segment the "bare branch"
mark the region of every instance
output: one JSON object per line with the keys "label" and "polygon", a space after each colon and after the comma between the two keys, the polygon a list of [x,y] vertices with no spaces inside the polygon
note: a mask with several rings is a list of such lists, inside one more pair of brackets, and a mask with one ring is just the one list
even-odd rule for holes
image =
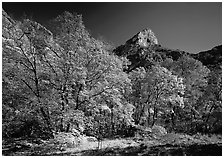
{"label": "bare branch", "polygon": [[[91,77],[92,79],[91,80],[88,80],[86,81],[88,83],[89,81],[91,83],[93,80],[98,80],[111,67],[109,66],[100,74],[100,72],[98,72]],[[97,75],[99,75],[97,78],[95,78]],[[99,74],[100,74],[100,75]]]}
{"label": "bare branch", "polygon": [[32,62],[30,60],[27,56],[22,47],[20,45],[19,47],[21,50],[23,54],[27,60],[31,65],[31,66],[33,69],[34,72],[35,70],[35,69]]}
{"label": "bare branch", "polygon": [[91,98],[95,97],[101,94],[106,91],[106,90],[111,89],[113,88],[113,84],[111,87],[106,88],[99,92],[95,94],[90,97]]}
{"label": "bare branch", "polygon": [[20,61],[19,63],[26,67],[27,69],[33,71],[33,69],[28,66],[24,63]]}
{"label": "bare branch", "polygon": [[22,37],[20,37],[16,40],[21,40],[24,35],[26,34],[24,32],[21,36]]}
{"label": "bare branch", "polygon": [[57,53],[54,49],[53,51],[53,48],[50,46],[47,47],[58,57],[61,58]]}
{"label": "bare branch", "polygon": [[48,65],[49,65],[53,72],[54,73],[55,73],[57,77],[58,75],[56,71],[55,71],[53,67],[49,61],[46,57],[46,55],[44,55],[44,57]]}
{"label": "bare branch", "polygon": [[24,83],[25,83],[28,88],[35,94],[33,95],[39,96],[37,94],[33,89],[25,80],[21,79],[23,82]]}

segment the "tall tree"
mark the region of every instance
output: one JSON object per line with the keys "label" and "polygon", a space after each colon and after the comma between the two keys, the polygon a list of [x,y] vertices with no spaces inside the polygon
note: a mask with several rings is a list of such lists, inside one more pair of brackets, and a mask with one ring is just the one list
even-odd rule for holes
{"label": "tall tree", "polygon": [[190,57],[186,55],[184,56],[183,56],[173,63],[172,69],[174,73],[182,77],[183,77],[183,82],[186,86],[186,89],[184,97],[186,98],[185,101],[185,110],[189,112],[192,118],[196,115],[198,114],[197,107],[196,103],[200,96],[201,97],[203,95],[204,89],[207,85],[207,77],[210,71],[206,66],[203,66],[201,62]]}
{"label": "tall tree", "polygon": [[[136,86],[137,89],[141,89],[138,91],[141,92],[140,97],[138,96],[136,97],[140,98],[140,103],[142,107],[140,111],[140,117],[144,116],[144,114],[147,120],[148,118],[148,125],[150,121],[152,126],[155,124],[159,112],[165,113],[169,113],[173,108],[174,106],[178,106],[183,107],[183,99],[181,95],[183,95],[185,87],[183,83],[183,79],[174,75],[169,71],[165,68],[158,65],[155,65],[145,73],[144,70],[136,70],[144,73],[141,75],[145,76],[140,83],[142,83],[138,86]],[[140,73],[133,72],[133,74],[138,74]],[[139,84],[138,81],[137,84]],[[171,103],[173,104],[168,104]]]}
{"label": "tall tree", "polygon": [[52,75],[51,80],[49,83],[55,86],[61,101],[61,117],[63,120],[66,111],[75,110],[80,110],[90,114],[93,113],[94,109],[97,109],[104,105],[108,106],[111,110],[111,118],[113,113],[116,113],[117,109],[129,104],[123,96],[123,94],[130,90],[131,84],[127,74],[123,72],[123,66],[128,61],[124,58],[119,58],[106,50],[104,43],[93,38],[90,35],[85,29],[80,15],[65,12],[52,21],[52,29],[55,33],[54,40],[58,45],[52,43],[47,46],[45,59],[48,70]]}
{"label": "tall tree", "polygon": [[[14,87],[21,92],[20,96],[25,96],[20,99],[24,99],[24,106],[28,108],[29,110],[35,114],[40,115],[43,119],[43,120],[46,125],[47,129],[52,137],[52,130],[51,123],[49,115],[49,109],[45,106],[45,102],[47,90],[43,83],[43,77],[44,72],[42,70],[42,65],[38,48],[36,46],[37,39],[33,37],[37,36],[36,32],[33,28],[30,22],[25,20],[21,23],[16,24],[8,30],[8,38],[5,39],[3,43],[3,59],[4,70],[3,74],[4,78],[4,91],[7,89],[12,89],[9,87]],[[21,113],[26,112],[22,110],[21,104],[18,104],[19,107],[17,113]],[[8,96],[13,94],[11,92]],[[5,95],[3,99],[6,99]],[[10,73],[6,72],[9,71]]]}

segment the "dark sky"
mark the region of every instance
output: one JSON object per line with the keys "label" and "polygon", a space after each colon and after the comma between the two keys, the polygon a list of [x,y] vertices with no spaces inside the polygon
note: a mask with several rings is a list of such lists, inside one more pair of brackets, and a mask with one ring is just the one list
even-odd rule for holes
{"label": "dark sky", "polygon": [[33,16],[33,19],[43,24],[50,19],[55,17],[65,11],[76,12],[82,14],[83,16],[84,23],[93,36],[97,37],[102,36],[113,43],[117,46],[123,44],[135,34],[145,28],[151,28],[156,35],[160,44],[169,48],[175,48],[193,53],[199,52],[199,51],[211,49],[213,47],[222,43],[222,6],[221,2],[211,3],[213,2],[199,2],[201,3],[189,2],[185,3],[181,2],[177,3],[171,2],[145,2],[139,3],[135,2],[123,3],[116,2],[108,3],[91,2],[61,3],[43,3],[38,2],[34,3],[14,3],[10,2],[8,3],[2,3],[3,9],[8,13],[17,18],[21,17],[25,13]]}

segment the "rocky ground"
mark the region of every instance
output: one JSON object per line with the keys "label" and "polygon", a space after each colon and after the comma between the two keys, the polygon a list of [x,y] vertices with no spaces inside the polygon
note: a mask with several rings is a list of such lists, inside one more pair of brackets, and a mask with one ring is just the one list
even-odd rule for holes
{"label": "rocky ground", "polygon": [[18,156],[54,156],[52,155],[59,156],[65,155],[70,156],[74,155],[81,156],[90,156],[94,155],[103,156],[114,156],[118,155],[123,156],[138,156],[157,155],[188,156],[222,156],[222,139],[221,135],[197,135],[191,136],[184,134],[174,134],[170,133],[162,136],[146,138],[136,137],[128,138],[106,139],[102,141],[102,146],[98,147],[98,142],[95,138],[91,137],[83,136],[71,138],[67,133],[66,138],[61,136],[59,138],[46,141],[42,140],[31,140],[23,140],[19,139],[11,141],[12,142],[3,141],[3,155]]}

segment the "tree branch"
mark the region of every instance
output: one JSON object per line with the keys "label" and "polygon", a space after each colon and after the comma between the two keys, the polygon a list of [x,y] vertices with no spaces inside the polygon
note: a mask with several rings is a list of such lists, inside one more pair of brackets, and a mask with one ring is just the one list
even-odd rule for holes
{"label": "tree branch", "polygon": [[27,60],[31,65],[31,67],[33,68],[33,72],[35,69],[32,62],[31,62],[25,53],[22,47],[20,45],[19,47],[21,50],[23,54]]}
{"label": "tree branch", "polygon": [[25,81],[26,80],[21,79],[26,85],[34,94],[36,96],[38,96],[31,86]]}
{"label": "tree branch", "polygon": [[53,72],[54,73],[55,73],[57,77],[58,75],[56,71],[55,71],[53,67],[47,59],[45,54],[44,57],[48,65],[49,65]]}
{"label": "tree branch", "polygon": [[50,46],[47,47],[59,58],[61,58],[57,53],[54,49],[53,51],[53,48]]}

